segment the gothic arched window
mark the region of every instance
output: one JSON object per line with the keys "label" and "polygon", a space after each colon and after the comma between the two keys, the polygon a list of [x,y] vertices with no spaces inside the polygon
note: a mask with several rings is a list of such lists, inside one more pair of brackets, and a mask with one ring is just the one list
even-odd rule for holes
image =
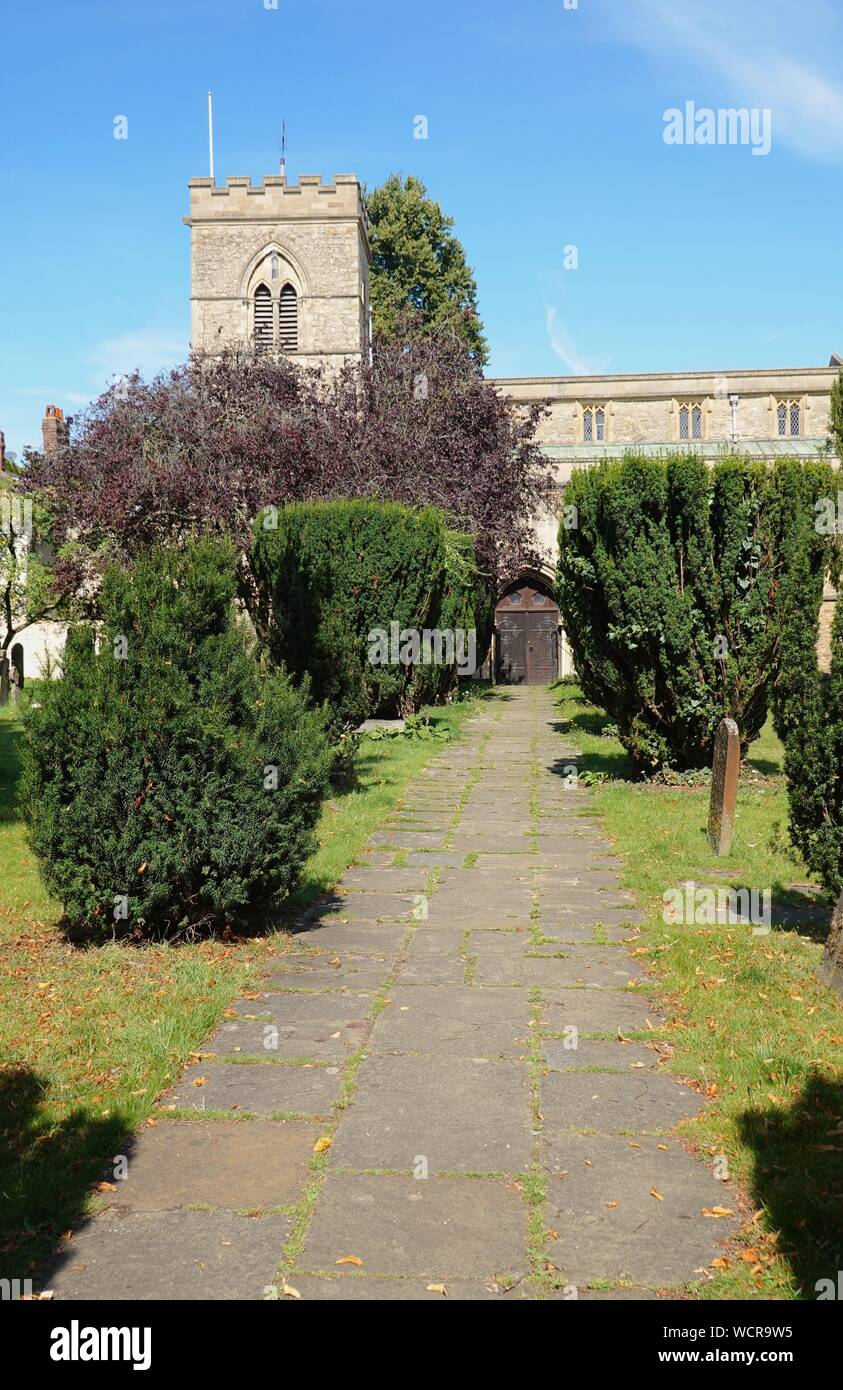
{"label": "gothic arched window", "polygon": [[801,433],[802,418],[801,403],[797,400],[780,400],[777,405],[777,425],[778,435],[782,437],[799,437]]}
{"label": "gothic arched window", "polygon": [[701,440],[703,436],[703,417],[702,404],[698,402],[689,402],[680,404],[679,413],[679,437],[680,441],[693,440]]}
{"label": "gothic arched window", "polygon": [[255,289],[254,300],[254,339],[256,351],[265,351],[271,348],[273,344],[273,307],[271,293],[267,285],[261,284]]}
{"label": "gothic arched window", "polygon": [[605,442],[606,437],[606,412],[604,406],[588,406],[583,411],[583,443]]}
{"label": "gothic arched window", "polygon": [[291,284],[287,283],[282,288],[279,299],[279,346],[283,352],[298,352],[298,301],[296,291]]}

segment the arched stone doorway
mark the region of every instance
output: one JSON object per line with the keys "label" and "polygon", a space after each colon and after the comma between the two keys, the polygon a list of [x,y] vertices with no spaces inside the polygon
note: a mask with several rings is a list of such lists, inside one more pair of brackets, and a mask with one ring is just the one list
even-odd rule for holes
{"label": "arched stone doorway", "polygon": [[550,584],[537,574],[526,572],[506,586],[498,600],[495,611],[496,680],[506,684],[546,685],[556,680],[560,674],[560,655],[562,638],[560,610],[553,596]]}

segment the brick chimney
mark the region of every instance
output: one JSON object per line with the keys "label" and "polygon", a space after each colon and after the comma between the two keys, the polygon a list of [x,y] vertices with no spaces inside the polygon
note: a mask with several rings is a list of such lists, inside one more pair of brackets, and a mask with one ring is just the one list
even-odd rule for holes
{"label": "brick chimney", "polygon": [[45,455],[50,456],[54,454],[68,443],[69,433],[68,423],[65,419],[63,411],[55,405],[47,405],[42,424],[43,451]]}

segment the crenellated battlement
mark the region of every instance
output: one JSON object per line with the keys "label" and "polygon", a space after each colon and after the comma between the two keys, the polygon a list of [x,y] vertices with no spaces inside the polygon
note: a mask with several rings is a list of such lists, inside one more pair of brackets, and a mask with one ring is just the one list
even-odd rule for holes
{"label": "crenellated battlement", "polygon": [[192,343],[195,350],[216,353],[229,344],[245,342],[280,347],[291,357],[341,366],[347,360],[359,360],[368,347],[370,332],[368,281],[370,257],[369,227],[362,187],[355,174],[336,174],[329,183],[317,175],[302,175],[293,183],[281,172],[254,185],[248,176],[232,176],[221,186],[208,176],[189,181],[190,211],[184,221],[191,230],[192,266]]}
{"label": "crenellated battlement", "polygon": [[363,230],[368,244],[368,221],[361,185],[355,174],[337,174],[326,184],[320,175],[301,175],[297,181],[289,182],[285,175],[268,175],[255,185],[249,176],[231,176],[221,186],[208,176],[189,180],[190,214],[183,220],[188,227],[202,222],[232,219],[284,221],[313,218],[357,221]]}

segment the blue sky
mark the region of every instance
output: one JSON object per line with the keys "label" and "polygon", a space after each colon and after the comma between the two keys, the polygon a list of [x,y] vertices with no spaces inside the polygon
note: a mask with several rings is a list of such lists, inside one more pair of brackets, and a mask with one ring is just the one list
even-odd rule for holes
{"label": "blue sky", "polygon": [[[496,376],[816,365],[843,348],[839,236],[843,181],[843,6],[832,0],[603,0],[421,0],[406,5],[391,0],[136,0],[41,0],[29,6],[4,4],[0,27],[4,137],[0,143],[0,425],[12,450],[38,441],[43,406],[51,400],[73,414],[114,375],[138,365],[148,374],[185,357],[189,338],[189,233],[183,226],[189,177],[207,173],[206,92],[215,92],[217,177],[276,172],[279,123],[288,123],[288,174],[354,172],[373,185],[393,171],[417,173],[454,219],[476,276]],[[671,146],[664,143],[664,111],[689,101],[700,107],[771,107],[774,136],[770,155],[757,157],[748,146]],[[428,117],[429,139],[413,138],[415,116]],[[564,269],[565,246],[577,246],[579,269]],[[112,138],[117,116],[128,118],[128,140]]]}

